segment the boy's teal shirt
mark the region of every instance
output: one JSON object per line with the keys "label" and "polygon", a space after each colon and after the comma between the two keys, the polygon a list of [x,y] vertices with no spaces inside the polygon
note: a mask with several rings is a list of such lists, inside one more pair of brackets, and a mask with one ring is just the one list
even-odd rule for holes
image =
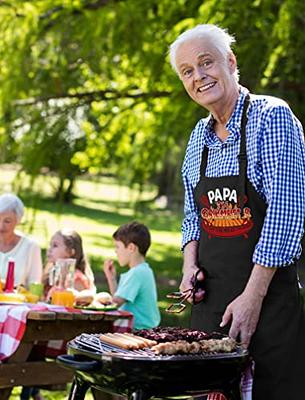
{"label": "boy's teal shirt", "polygon": [[157,292],[154,274],[148,263],[144,262],[134,267],[130,268],[128,272],[121,274],[118,285],[118,287],[114,295],[116,297],[121,297],[127,301],[119,308],[121,309],[133,313],[134,317],[134,329],[147,329],[155,327],[160,324],[160,314],[157,303]]}

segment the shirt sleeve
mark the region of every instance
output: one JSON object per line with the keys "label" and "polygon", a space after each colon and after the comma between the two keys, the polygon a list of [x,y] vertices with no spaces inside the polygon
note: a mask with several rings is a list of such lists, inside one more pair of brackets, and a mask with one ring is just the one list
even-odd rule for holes
{"label": "shirt sleeve", "polygon": [[116,292],[115,291],[114,297],[120,297],[124,299],[129,302],[133,303],[135,300],[139,292],[141,284],[141,280],[137,278],[137,277],[133,272],[135,271],[128,271],[133,273],[128,273],[124,277],[124,279],[121,278]]}
{"label": "shirt sleeve", "polygon": [[201,173],[200,171],[203,148],[204,148],[204,136],[207,124],[209,123],[210,118],[207,118],[199,120],[191,134],[186,150],[182,168],[182,177],[184,188],[184,218],[182,222],[182,238],[181,249],[183,250],[186,244],[194,240],[199,242],[200,236],[200,213],[194,198],[194,190],[200,178]]}
{"label": "shirt sleeve", "polygon": [[260,238],[256,246],[253,257],[253,262],[268,267],[281,267],[290,265],[300,256],[301,250],[300,241],[303,234],[305,210],[305,148],[302,128],[287,105],[282,105],[274,108],[271,112],[265,126],[261,144],[261,173],[263,185],[263,191],[265,195],[267,204],[267,210]]}
{"label": "shirt sleeve", "polygon": [[182,224],[182,243],[181,248],[182,251],[187,243],[193,240],[199,241],[200,237],[199,212],[194,199],[193,190],[194,190],[188,179],[187,174],[183,173],[182,176],[185,191],[184,208],[184,218]]}

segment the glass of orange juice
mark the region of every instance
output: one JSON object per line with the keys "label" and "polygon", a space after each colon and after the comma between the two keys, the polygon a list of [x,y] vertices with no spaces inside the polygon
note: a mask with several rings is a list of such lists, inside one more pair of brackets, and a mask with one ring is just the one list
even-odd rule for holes
{"label": "glass of orange juice", "polygon": [[73,307],[74,302],[75,298],[74,294],[72,290],[66,289],[56,288],[53,292],[51,296],[51,304],[57,305],[61,305],[67,307]]}

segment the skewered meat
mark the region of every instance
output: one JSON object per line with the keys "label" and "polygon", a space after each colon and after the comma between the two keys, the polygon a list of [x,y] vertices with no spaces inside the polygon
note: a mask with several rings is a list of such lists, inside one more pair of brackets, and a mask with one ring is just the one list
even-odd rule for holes
{"label": "skewered meat", "polygon": [[180,354],[196,354],[201,352],[201,347],[199,342],[195,342],[189,343],[187,341],[183,340],[179,340],[177,341],[160,343],[152,347],[152,350],[157,354],[166,354],[170,355],[182,353]]}
{"label": "skewered meat", "polygon": [[210,353],[226,353],[234,351],[236,348],[236,341],[233,339],[228,337],[221,339],[216,339],[202,340],[198,342],[194,342],[190,343],[184,340],[180,340],[171,342],[160,343],[156,345],[151,348],[156,354],[165,354],[169,355],[178,354],[187,354]]}
{"label": "skewered meat", "polygon": [[213,339],[200,341],[201,349],[201,351],[206,352],[222,352],[227,353],[236,350],[237,343],[236,342],[233,338],[227,337],[226,338],[218,339]]}

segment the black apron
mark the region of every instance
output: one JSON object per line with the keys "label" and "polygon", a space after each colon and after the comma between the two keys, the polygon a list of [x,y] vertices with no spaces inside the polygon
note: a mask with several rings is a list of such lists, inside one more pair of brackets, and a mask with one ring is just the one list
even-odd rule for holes
{"label": "black apron", "polygon": [[[206,295],[202,302],[192,307],[191,326],[208,332],[217,331],[228,334],[230,324],[223,328],[219,327],[224,312],[228,304],[243,292],[253,268],[252,257],[262,229],[267,207],[247,178],[246,132],[247,110],[249,103],[249,95],[245,100],[242,118],[239,161],[239,176],[205,177],[209,149],[204,148],[202,159],[200,180],[194,191],[195,200],[200,212],[201,235],[198,252],[198,263],[205,273],[205,285]],[[277,269],[272,280],[263,304],[258,326],[252,338],[249,350],[255,362],[255,369],[253,389],[253,400],[305,399],[305,321],[302,303],[299,291],[295,265]]]}

